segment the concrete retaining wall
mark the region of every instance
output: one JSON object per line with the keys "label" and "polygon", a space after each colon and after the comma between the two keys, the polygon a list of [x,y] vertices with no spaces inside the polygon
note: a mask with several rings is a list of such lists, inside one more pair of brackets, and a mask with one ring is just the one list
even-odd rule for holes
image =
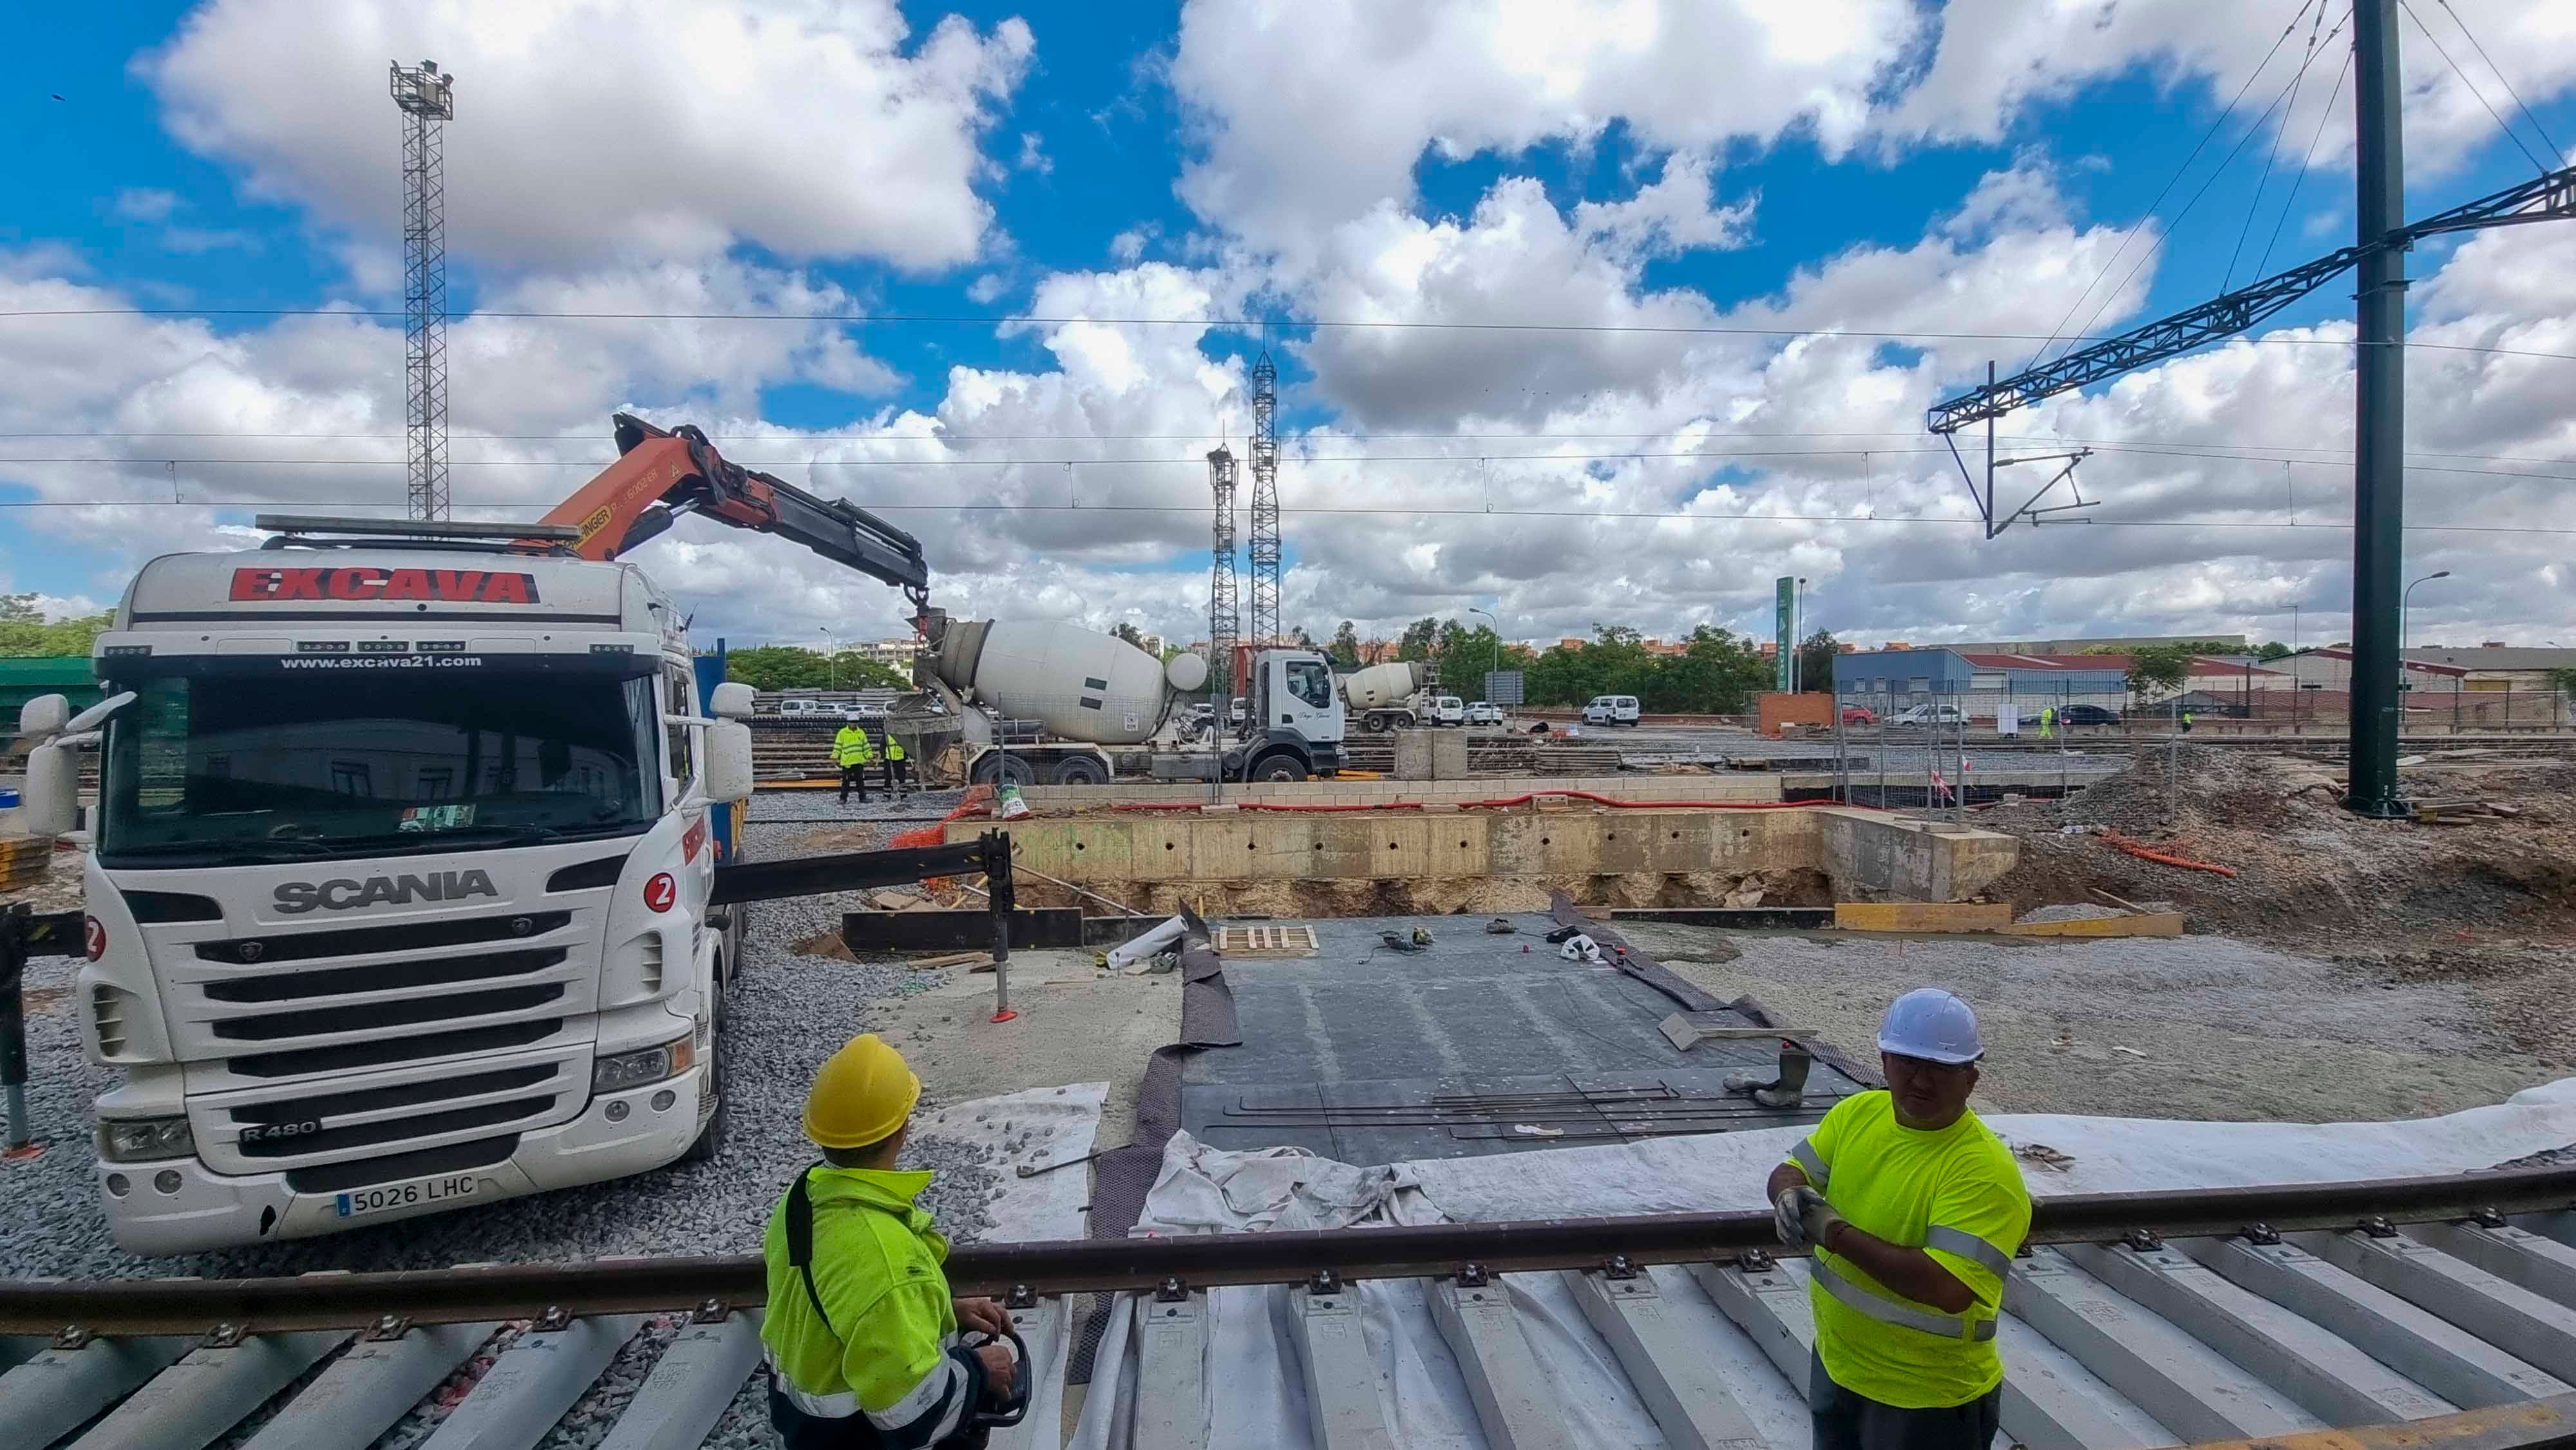
{"label": "concrete retaining wall", "polygon": [[[1225,786],[1223,800],[1316,804],[1377,805],[1412,802],[1453,802],[1506,798],[1537,791],[1582,790],[1622,800],[1670,800],[1729,802],[1765,802],[1781,800],[1781,776],[1761,773],[1721,775],[1500,778],[1422,782],[1344,779]],[[1021,792],[1030,805],[1051,810],[1082,810],[1122,804],[1204,804],[1210,801],[1210,786],[1197,783],[1120,783],[1100,786],[1031,786]]]}
{"label": "concrete retaining wall", "polygon": [[[1927,901],[1963,899],[2009,869],[2018,843],[1995,833],[1932,827],[1875,812],[1824,807],[1770,811],[1646,810],[1459,811],[1435,806],[1420,813],[1290,814],[1230,811],[1123,816],[1031,817],[1008,824],[1017,859],[1033,871],[1083,885],[1455,878],[1724,874],[1803,869],[1822,870],[1842,893]],[[971,839],[990,823],[951,823],[948,840]]]}
{"label": "concrete retaining wall", "polygon": [[1820,807],[1799,813],[1814,818],[1824,868],[1840,895],[1853,898],[1925,901],[1964,901],[1974,896],[2011,869],[2017,859],[2018,841],[2007,835],[1878,812],[1839,807]]}

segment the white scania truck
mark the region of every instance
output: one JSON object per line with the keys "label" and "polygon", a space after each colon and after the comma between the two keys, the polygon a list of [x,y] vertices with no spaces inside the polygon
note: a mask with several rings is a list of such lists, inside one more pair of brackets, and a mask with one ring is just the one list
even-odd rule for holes
{"label": "white scania truck", "polygon": [[[41,830],[69,833],[78,747],[95,743],[103,762],[86,875],[86,943],[74,1003],[88,1055],[125,1079],[98,1099],[96,1182],[116,1241],[131,1251],[166,1253],[300,1236],[644,1171],[715,1146],[717,1019],[735,948],[731,920],[707,907],[715,860],[708,814],[750,794],[750,736],[739,720],[702,717],[683,622],[640,569],[477,536],[472,525],[369,523],[357,539],[320,524],[257,551],[160,557],[134,578],[95,652],[108,700],[70,720],[58,695],[32,704],[28,811]],[[720,714],[749,715],[749,687],[717,688]]]}

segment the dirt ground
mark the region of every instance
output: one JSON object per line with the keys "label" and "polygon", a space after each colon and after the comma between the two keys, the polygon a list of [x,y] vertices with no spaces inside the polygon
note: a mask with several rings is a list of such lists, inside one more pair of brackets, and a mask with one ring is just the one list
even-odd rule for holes
{"label": "dirt ground", "polygon": [[[2564,1007],[2576,988],[2576,764],[2433,757],[2403,778],[2410,799],[2488,802],[2512,815],[2475,815],[2456,825],[2361,819],[2340,808],[2340,769],[2303,760],[2238,751],[2184,749],[2177,764],[2178,791],[2169,799],[2163,759],[2060,801],[2016,803],[1971,813],[1971,823],[2020,836],[2023,860],[1993,891],[2019,908],[2095,900],[2099,890],[2133,901],[2168,900],[2185,913],[2192,933],[2224,933],[2333,967],[2337,989],[2388,992],[2418,986],[2454,989],[2470,1004],[2487,1039],[2556,1069],[2576,1065],[2576,1023]],[[2233,877],[2176,868],[2122,854],[2093,834],[2064,834],[2066,826],[2107,826],[2168,852],[2234,868]]]}
{"label": "dirt ground", "polygon": [[2096,941],[1978,936],[1899,938],[1833,933],[1753,933],[1620,921],[1620,934],[1677,972],[1725,999],[1747,994],[1865,1062],[1874,1062],[1876,1028],[1889,1000],[1916,985],[1940,985],[1958,992],[1976,1008],[1989,1057],[1976,1101],[1993,1110],[2195,1119],[2333,1121],[2418,1117],[2488,1104],[2570,1069],[2517,1049],[2474,986],[2453,982],[2401,981],[2222,937]]}

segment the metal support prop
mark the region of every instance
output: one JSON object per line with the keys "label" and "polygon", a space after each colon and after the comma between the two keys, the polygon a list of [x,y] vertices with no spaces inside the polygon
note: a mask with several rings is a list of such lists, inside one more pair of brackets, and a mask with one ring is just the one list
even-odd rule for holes
{"label": "metal support prop", "polygon": [[1008,1004],[1011,915],[1016,905],[1010,836],[1005,832],[987,831],[978,840],[989,888],[988,905],[992,915],[992,952],[995,970],[995,1009],[991,1020],[998,1023],[1012,1020],[1018,1015]]}
{"label": "metal support prop", "polygon": [[2381,243],[2405,228],[2397,0],[2356,0],[2352,13],[2355,69],[2356,245],[2370,249],[2359,259],[2356,352],[2356,424],[2352,647],[2349,710],[2349,788],[2344,804],[2359,815],[2388,818],[2405,814],[2396,776],[2399,695],[2399,623],[2403,542],[2404,334],[2405,250]]}
{"label": "metal support prop", "polygon": [[28,1076],[22,990],[24,965],[34,956],[68,956],[81,949],[84,931],[83,916],[78,912],[36,913],[24,902],[0,909],[0,1096],[5,1096],[7,1116],[6,1155],[25,1154],[32,1140],[32,1124],[25,1090]]}

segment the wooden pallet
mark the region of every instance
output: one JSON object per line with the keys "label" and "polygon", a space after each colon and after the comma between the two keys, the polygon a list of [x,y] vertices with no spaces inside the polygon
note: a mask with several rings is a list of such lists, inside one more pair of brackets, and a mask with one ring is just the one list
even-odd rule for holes
{"label": "wooden pallet", "polygon": [[1286,958],[1319,956],[1320,946],[1313,927],[1301,925],[1256,924],[1218,927],[1215,946],[1220,955],[1242,958]]}

